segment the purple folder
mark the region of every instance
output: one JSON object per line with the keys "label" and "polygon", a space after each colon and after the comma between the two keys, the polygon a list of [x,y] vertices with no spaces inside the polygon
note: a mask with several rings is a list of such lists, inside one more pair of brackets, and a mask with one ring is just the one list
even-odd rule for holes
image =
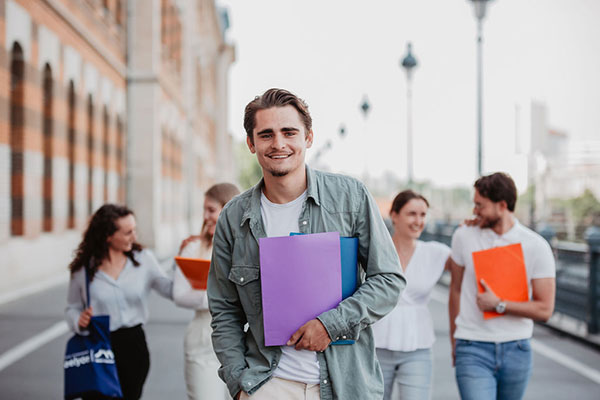
{"label": "purple folder", "polygon": [[342,299],[341,292],[341,270],[340,237],[338,232],[321,233],[295,236],[259,238],[262,297],[265,341],[265,346],[285,345],[296,330],[310,320],[315,318],[322,313],[336,307]]}

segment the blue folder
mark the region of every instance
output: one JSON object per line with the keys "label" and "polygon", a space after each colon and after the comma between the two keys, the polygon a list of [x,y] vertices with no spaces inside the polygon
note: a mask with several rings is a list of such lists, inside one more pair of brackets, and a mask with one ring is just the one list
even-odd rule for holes
{"label": "blue folder", "polygon": [[[358,262],[358,238],[354,237],[340,237],[341,263],[342,295],[342,300],[352,295],[357,288]],[[333,345],[354,344],[356,340],[338,340],[331,343]],[[291,232],[290,236],[302,235],[302,233]]]}

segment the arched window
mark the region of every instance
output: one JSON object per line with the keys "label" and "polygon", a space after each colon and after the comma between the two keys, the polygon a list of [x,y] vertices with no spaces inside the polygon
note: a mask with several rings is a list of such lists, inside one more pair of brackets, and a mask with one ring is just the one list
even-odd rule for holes
{"label": "arched window", "polygon": [[67,103],[67,122],[68,126],[67,137],[68,176],[68,214],[67,227],[70,229],[75,228],[75,150],[76,140],[75,117],[76,113],[75,109],[76,105],[76,98],[74,84],[72,80],[69,83]]}
{"label": "arched window", "polygon": [[108,111],[106,105],[103,108],[103,137],[102,141],[103,145],[102,149],[103,151],[103,168],[104,172],[103,195],[103,201],[106,202],[108,201],[109,170],[110,143],[109,142],[109,118]]}
{"label": "arched window", "polygon": [[53,145],[53,83],[51,67],[46,63],[43,73],[43,117],[42,121],[43,141],[43,186],[42,190],[43,208],[43,231],[47,232],[52,231],[52,195],[53,197],[52,186],[53,182],[52,175]]}
{"label": "arched window", "polygon": [[87,164],[88,176],[87,183],[88,181],[87,190],[87,207],[88,215],[91,215],[93,212],[93,165],[94,135],[94,110],[93,99],[91,94],[89,94],[87,104]]}
{"label": "arched window", "polygon": [[10,135],[10,176],[11,198],[11,234],[16,236],[24,234],[24,163],[23,159],[24,147],[24,126],[25,122],[24,113],[24,64],[23,51],[21,47],[18,43],[14,43],[11,54],[10,75]]}

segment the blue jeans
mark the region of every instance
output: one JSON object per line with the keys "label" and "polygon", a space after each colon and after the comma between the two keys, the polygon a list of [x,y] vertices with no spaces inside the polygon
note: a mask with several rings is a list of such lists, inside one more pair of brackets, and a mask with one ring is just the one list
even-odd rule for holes
{"label": "blue jeans", "polygon": [[462,400],[518,400],[523,398],[532,371],[532,353],[530,340],[526,339],[500,343],[472,341],[457,339],[455,352],[456,356],[455,368],[457,383]]}
{"label": "blue jeans", "polygon": [[377,348],[376,350],[378,359],[382,370],[384,381],[384,400],[396,399],[409,400],[430,400],[431,392],[432,368],[432,352],[430,348],[407,352],[386,350],[388,349]]}

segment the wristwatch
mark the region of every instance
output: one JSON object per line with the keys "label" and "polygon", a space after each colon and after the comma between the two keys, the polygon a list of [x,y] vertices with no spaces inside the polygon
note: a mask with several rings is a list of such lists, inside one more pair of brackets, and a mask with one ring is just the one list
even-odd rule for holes
{"label": "wristwatch", "polygon": [[500,314],[504,314],[506,310],[506,304],[504,301],[500,300],[500,302],[496,305],[495,310],[496,312]]}

